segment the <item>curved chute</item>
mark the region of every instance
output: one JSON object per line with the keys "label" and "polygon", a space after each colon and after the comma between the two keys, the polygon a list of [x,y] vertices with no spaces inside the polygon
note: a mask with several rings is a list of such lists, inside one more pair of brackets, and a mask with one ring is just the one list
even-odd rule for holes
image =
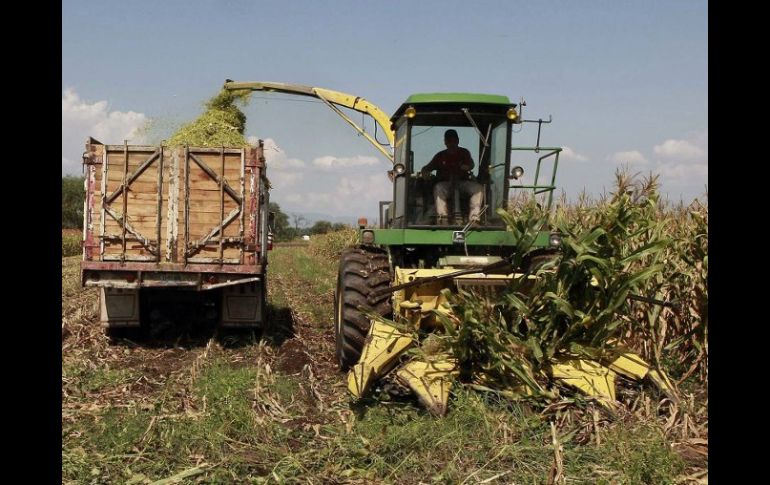
{"label": "curved chute", "polygon": [[371,116],[380,127],[385,134],[391,147],[394,147],[394,133],[391,128],[390,118],[382,109],[361,97],[328,89],[295,84],[272,82],[238,82],[227,80],[223,88],[229,90],[245,90],[275,92],[315,97],[322,101],[340,116],[363,136],[392,162],[393,158],[392,148],[390,150],[386,148],[342,112],[338,106],[348,108]]}

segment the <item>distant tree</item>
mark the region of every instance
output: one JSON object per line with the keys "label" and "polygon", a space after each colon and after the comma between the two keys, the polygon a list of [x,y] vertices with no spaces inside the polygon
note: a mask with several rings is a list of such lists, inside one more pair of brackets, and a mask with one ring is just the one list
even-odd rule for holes
{"label": "distant tree", "polygon": [[334,223],[331,230],[334,231],[340,231],[345,229],[349,229],[351,227],[347,224],[341,223]]}
{"label": "distant tree", "polygon": [[315,222],[313,226],[310,229],[310,234],[324,234],[329,232],[333,230],[333,225],[330,221],[320,220]]}
{"label": "distant tree", "polygon": [[80,176],[68,176],[62,176],[62,228],[69,228],[67,229],[77,228],[82,229],[83,225],[83,207],[85,195],[84,186],[84,177]]}
{"label": "distant tree", "polygon": [[289,240],[294,236],[292,228],[290,227],[288,215],[283,212],[278,204],[274,202],[270,202],[269,209],[274,215],[273,226],[272,228],[274,236],[277,241],[284,241]]}
{"label": "distant tree", "polygon": [[296,233],[299,234],[301,233],[300,229],[300,225],[304,226],[305,222],[307,221],[305,217],[299,214],[293,213],[295,214],[291,214],[291,217]]}
{"label": "distant tree", "polygon": [[285,236],[280,240],[285,241],[289,241],[294,239],[302,235],[302,231],[297,231],[294,227],[290,227],[286,229]]}

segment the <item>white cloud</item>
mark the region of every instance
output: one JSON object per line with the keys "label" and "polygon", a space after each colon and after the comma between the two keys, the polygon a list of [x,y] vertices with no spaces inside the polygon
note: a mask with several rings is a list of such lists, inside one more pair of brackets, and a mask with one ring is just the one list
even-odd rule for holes
{"label": "white cloud", "polygon": [[357,215],[376,212],[379,200],[389,200],[392,195],[392,186],[388,179],[387,175],[383,172],[351,178],[344,176],[339,179],[336,185],[324,191],[318,190],[312,190],[301,193],[295,192],[282,198],[300,210],[304,211],[325,212],[336,214]]}
{"label": "white cloud", "polygon": [[685,163],[671,164],[663,163],[657,166],[660,174],[666,177],[677,178],[704,177],[708,177],[709,167],[707,163]]}
{"label": "white cloud", "polygon": [[[264,139],[264,147],[267,164],[267,173],[272,185],[271,200],[280,204],[284,212],[300,213],[304,212],[325,213],[333,216],[346,215],[358,215],[377,212],[378,201],[391,198],[392,186],[378,158],[365,156],[339,157],[330,155],[316,158],[308,164],[299,159],[289,157],[274,139]],[[256,137],[249,137],[249,143],[255,143]]]}
{"label": "white cloud", "polygon": [[708,166],[705,162],[701,164],[659,164],[656,171],[660,173],[662,177],[669,181],[680,183],[688,183],[699,178],[703,180],[704,186],[708,176]]}
{"label": "white cloud", "polygon": [[131,143],[142,143],[141,129],[146,125],[147,118],[144,114],[132,111],[125,112],[109,110],[108,101],[99,101],[92,103],[82,100],[75,90],[70,88],[64,91],[62,97],[62,174],[80,174],[81,170],[80,162],[86,139],[90,136],[104,143],[117,144],[127,140]]}
{"label": "white cloud", "polygon": [[569,147],[563,147],[562,151],[560,155],[561,160],[568,161],[574,161],[581,162],[589,160],[586,156],[579,154]]}
{"label": "white cloud", "polygon": [[658,157],[654,171],[660,174],[663,191],[669,188],[679,190],[683,189],[691,193],[699,194],[703,192],[708,182],[708,130],[700,132],[694,132],[682,139],[671,138],[666,140],[662,143],[653,147],[654,154]]}
{"label": "white cloud", "polygon": [[341,168],[378,165],[380,162],[378,158],[371,156],[364,156],[360,155],[352,157],[337,157],[328,155],[320,157],[314,159],[311,163],[315,166],[325,170],[333,170]]}
{"label": "white cloud", "polygon": [[[276,170],[281,171],[292,170],[306,167],[305,162],[299,159],[288,157],[284,150],[271,138],[264,139],[264,154],[269,170]],[[251,136],[247,138],[250,143],[256,143],[256,137]]]}
{"label": "white cloud", "polygon": [[272,185],[274,188],[283,189],[293,187],[303,180],[304,174],[300,172],[294,172],[276,171],[268,169],[267,173]]}
{"label": "white cloud", "polygon": [[691,160],[701,158],[707,154],[702,148],[687,140],[681,139],[668,139],[661,144],[654,146],[653,150],[654,154],[665,159],[680,161],[685,160]]}
{"label": "white cloud", "polygon": [[347,197],[355,197],[359,200],[364,199],[380,200],[390,195],[392,188],[391,184],[386,174],[372,174],[362,179],[354,178],[342,177],[339,182],[335,191],[338,196]]}
{"label": "white cloud", "polygon": [[312,210],[316,208],[321,208],[324,210],[328,210],[339,206],[339,200],[335,205],[334,194],[330,192],[309,192],[304,194],[303,201],[304,208],[308,210]]}
{"label": "white cloud", "polygon": [[298,204],[302,202],[302,194],[298,193],[290,193],[284,197],[284,201],[294,204]]}
{"label": "white cloud", "polygon": [[644,156],[641,152],[635,150],[633,151],[629,151],[617,152],[608,158],[611,161],[618,164],[641,165],[646,165],[650,163]]}

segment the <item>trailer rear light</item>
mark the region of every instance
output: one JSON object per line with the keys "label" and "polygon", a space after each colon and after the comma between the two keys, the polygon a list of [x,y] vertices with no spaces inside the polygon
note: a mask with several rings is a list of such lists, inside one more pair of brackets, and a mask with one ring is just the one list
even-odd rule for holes
{"label": "trailer rear light", "polygon": [[210,284],[214,284],[218,282],[218,277],[215,275],[209,275],[207,279],[207,282]]}
{"label": "trailer rear light", "polygon": [[136,279],[136,274],[134,273],[130,273],[126,275],[126,281],[130,283],[133,283]]}
{"label": "trailer rear light", "polygon": [[271,233],[269,233],[267,237],[267,249],[268,251],[273,249],[273,234]]}

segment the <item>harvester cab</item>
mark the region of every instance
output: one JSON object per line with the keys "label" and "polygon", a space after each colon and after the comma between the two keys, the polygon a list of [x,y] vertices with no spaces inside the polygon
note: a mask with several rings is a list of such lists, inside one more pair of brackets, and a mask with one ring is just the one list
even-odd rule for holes
{"label": "harvester cab", "polygon": [[[430,330],[440,326],[435,314],[445,311],[446,291],[495,292],[528,272],[508,264],[519,243],[499,212],[507,210],[514,191],[526,191],[550,207],[561,148],[539,147],[542,120],[538,120],[538,144],[533,147],[512,147],[514,127],[529,120],[521,120],[521,106],[500,95],[461,93],[412,94],[391,116],[364,98],[323,88],[272,82],[241,83],[228,81],[224,89],[266,91],[317,97],[346,121],[394,164],[388,175],[392,182],[392,200],[380,202],[380,227],[369,227],[365,221],[359,221],[359,244],[341,253],[335,301],[336,356],[341,369],[350,369],[347,388],[357,397],[366,394],[375,381],[395,367],[406,350],[418,342],[383,319],[407,322],[413,329]],[[481,206],[471,220],[470,202],[455,178],[439,180],[423,169],[444,146],[446,131],[453,130],[472,159],[473,169],[465,175],[474,182],[474,197],[481,191]],[[398,370],[398,378],[413,389],[428,408],[440,413],[445,408],[448,389],[445,376],[456,371],[450,359],[428,365],[415,360]],[[543,229],[530,246],[544,255],[558,251],[561,242],[558,235]],[[435,188],[439,182],[449,182],[448,200],[451,218],[439,218]],[[368,133],[339,108],[349,108],[371,116],[375,122],[375,134]],[[391,150],[386,149],[377,137],[377,126],[386,137]],[[520,162],[528,153],[530,166]],[[512,154],[517,162],[512,169]]]}
{"label": "harvester cab", "polygon": [[458,135],[460,145],[468,150],[474,165],[464,179],[477,183],[481,191],[481,211],[477,227],[501,228],[504,224],[496,210],[504,207],[507,194],[510,158],[508,148],[512,122],[519,118],[514,106],[503,96],[448,94],[418,94],[409,97],[391,119],[396,136],[394,156],[394,199],[384,220],[384,226],[395,228],[422,228],[431,229],[437,226],[462,227],[469,223],[470,197],[461,191],[459,177],[450,178],[447,201],[448,220],[440,221],[435,198],[437,175],[428,175],[422,171],[445,144],[444,135],[451,130]]}
{"label": "harvester cab", "polygon": [[[393,200],[380,202],[380,228],[362,228],[361,243],[387,248],[393,266],[416,268],[438,268],[460,266],[459,260],[453,256],[472,256],[487,257],[487,262],[506,256],[516,244],[499,211],[508,209],[509,200],[518,192],[525,191],[541,198],[543,203],[550,207],[561,148],[512,146],[514,129],[523,122],[517,106],[504,96],[466,93],[430,93],[412,95],[398,108],[390,120],[394,136],[393,170],[389,174],[393,184]],[[452,131],[459,139],[459,145],[469,152],[473,168],[460,176],[440,177],[424,170],[445,145],[445,135]],[[536,247],[549,248],[552,241],[558,245],[558,236],[543,232],[535,243]],[[471,207],[472,191],[477,194],[476,218]],[[461,190],[466,182],[471,182],[471,190]],[[445,204],[440,212],[438,204]],[[532,183],[525,184],[527,177]]]}
{"label": "harvester cab", "polygon": [[[505,224],[498,211],[507,208],[509,199],[518,190],[528,189],[534,194],[545,194],[545,204],[551,204],[561,148],[512,147],[513,127],[523,122],[516,106],[506,96],[464,93],[412,94],[391,118],[391,126],[395,134],[393,169],[390,174],[393,184],[393,200],[380,202],[380,229],[409,230],[410,236],[421,230],[429,231],[440,240],[449,233],[449,242],[463,244],[463,251],[469,253],[490,252],[488,247],[468,248],[467,231],[505,231]],[[450,131],[457,135],[461,146],[468,150],[473,164],[472,170],[460,176],[444,177],[441,198],[438,193],[439,177],[422,171],[444,145],[444,135]],[[519,164],[511,168],[512,154],[521,155],[525,150],[537,156],[530,166],[533,170],[533,183],[526,185],[522,184],[525,169]],[[472,218],[471,197],[460,185],[469,180],[476,192],[480,192],[476,218]],[[439,258],[418,258],[402,263],[433,266]],[[388,243],[396,233],[374,233],[374,243]],[[446,205],[442,215],[436,205],[442,202]],[[483,237],[469,246],[477,246],[489,237]],[[415,248],[411,253],[425,254]]]}

